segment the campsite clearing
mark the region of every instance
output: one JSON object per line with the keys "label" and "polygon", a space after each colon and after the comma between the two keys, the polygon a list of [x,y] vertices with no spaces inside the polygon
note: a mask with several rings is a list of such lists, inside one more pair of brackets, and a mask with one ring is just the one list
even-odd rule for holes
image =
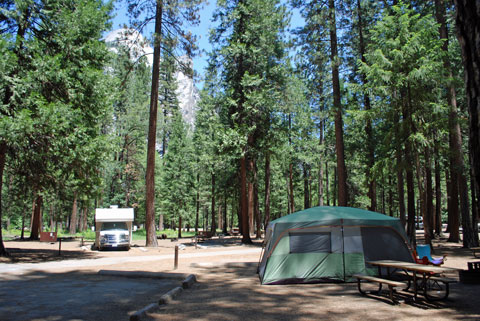
{"label": "campsite clearing", "polygon": [[[388,303],[388,297],[364,297],[359,295],[356,283],[295,284],[291,285],[260,285],[256,270],[260,254],[260,241],[255,241],[257,246],[242,246],[238,238],[218,239],[214,238],[203,243],[202,248],[195,249],[189,238],[174,242],[159,239],[159,249],[143,248],[140,242],[129,251],[110,251],[100,252],[81,249],[78,241],[62,243],[63,257],[57,257],[58,244],[34,242],[6,242],[7,248],[16,248],[23,258],[17,257],[20,262],[37,262],[30,267],[42,266],[41,270],[0,273],[4,277],[14,278],[31,275],[29,284],[33,289],[47,272],[51,286],[58,281],[58,286],[66,285],[59,280],[72,271],[87,275],[103,269],[129,271],[164,272],[173,273],[173,259],[174,247],[182,242],[188,246],[180,252],[179,267],[176,273],[191,273],[197,276],[198,281],[192,288],[185,291],[171,303],[163,307],[155,314],[149,315],[152,320],[235,320],[247,319],[258,320],[310,320],[314,319],[337,320],[383,320],[387,318],[394,320],[447,320],[480,319],[480,308],[479,285],[457,283],[452,285],[448,300],[431,303],[421,300],[414,303],[406,303],[394,306]],[[470,250],[461,248],[461,244],[445,243],[446,237],[434,242],[435,255],[449,254],[445,266],[467,269],[467,262],[475,260]],[[41,319],[47,320],[51,319],[58,303],[68,302],[69,297],[58,291],[51,303],[45,302],[43,308],[46,313]],[[113,321],[114,305],[99,303],[95,310],[102,320]],[[139,295],[128,302],[136,307],[144,307],[152,303],[153,298]],[[76,319],[75,309],[66,313],[63,319]],[[9,304],[8,295],[1,295],[0,307]],[[21,303],[23,309],[31,309],[33,302],[26,301]],[[95,317],[82,317],[81,320],[96,320]],[[83,287],[85,293],[89,294],[89,287]],[[134,286],[129,292],[138,291]]]}

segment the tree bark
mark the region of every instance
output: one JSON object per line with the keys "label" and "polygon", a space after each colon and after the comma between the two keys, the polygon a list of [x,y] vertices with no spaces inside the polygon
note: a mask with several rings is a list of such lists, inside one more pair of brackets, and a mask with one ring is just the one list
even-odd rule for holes
{"label": "tree bark", "polygon": [[182,223],[183,225],[182,221],[182,217],[183,216],[179,215],[179,219],[178,234],[177,236],[179,240],[182,236]]}
{"label": "tree bark", "polygon": [[69,232],[69,234],[73,235],[76,234],[77,218],[77,192],[74,192],[74,196],[72,210],[70,221]]}
{"label": "tree bark", "polygon": [[[289,186],[288,191],[289,189],[289,213],[291,213],[295,212],[294,192],[293,185],[293,166],[291,158],[292,158],[292,155],[290,155],[289,172]],[[291,115],[290,113],[288,117],[289,123],[289,145],[292,145],[291,134],[292,121],[291,120]]]}
{"label": "tree bark", "polygon": [[339,60],[337,46],[336,21],[334,0],[329,0],[329,13],[330,35],[331,55],[332,73],[333,98],[335,113],[335,127],[336,147],[338,182],[338,206],[347,206],[348,200],[347,179],[347,175],[344,152],[343,127],[341,97],[339,75]]}
{"label": "tree bark", "polygon": [[250,234],[248,218],[248,208],[247,185],[247,161],[245,156],[240,157],[240,195],[239,199],[240,203],[240,212],[242,240],[242,244],[252,244],[252,241],[250,237]]}
{"label": "tree bark", "polygon": [[337,169],[338,168],[334,167],[334,171],[333,188],[333,206],[337,206],[337,193],[338,187],[337,189],[338,183]]}
{"label": "tree bark", "polygon": [[[410,239],[411,244],[414,246],[416,245],[416,240],[415,219],[416,215],[415,208],[415,204],[414,179],[413,168],[414,164],[412,155],[411,146],[407,139],[405,146],[405,150],[404,148],[406,167],[407,197],[407,233]],[[412,133],[412,122],[410,108],[407,99],[409,99],[402,94],[402,111],[404,122],[404,127],[403,134],[405,138],[409,137],[410,133]]]}
{"label": "tree bark", "polygon": [[441,179],[441,172],[439,160],[439,156],[438,147],[436,143],[434,146],[435,180],[435,214],[434,216],[435,234],[440,235],[442,234],[442,216],[441,218],[442,210],[442,202]]}
{"label": "tree bark", "polygon": [[270,186],[271,182],[271,178],[270,157],[270,153],[271,152],[267,151],[265,157],[265,189],[264,210],[264,225],[266,229],[270,221],[270,206],[271,188]]}
{"label": "tree bark", "polygon": [[257,173],[258,169],[257,168],[256,162],[254,159],[252,168],[253,170],[253,195],[254,201],[253,199],[254,207],[254,213],[256,228],[256,238],[259,239],[261,238],[261,218],[259,205],[258,186],[258,177]]}
{"label": "tree bark", "polygon": [[325,193],[327,206],[330,206],[329,190],[329,186],[328,163],[329,162],[325,161],[325,178],[326,180],[325,185]]}
{"label": "tree bark", "polygon": [[43,197],[39,195],[37,195],[35,201],[34,209],[33,214],[32,228],[31,231],[30,240],[39,240],[39,235],[41,227],[40,224],[42,219],[41,214],[42,207],[43,203]]}
{"label": "tree bark", "polygon": [[152,74],[152,80],[150,102],[149,125],[148,133],[147,154],[146,183],[146,219],[145,223],[146,233],[146,247],[158,247],[155,228],[155,167],[156,145],[157,116],[158,110],[159,79],[162,29],[163,0],[156,0],[156,8],[154,38],[154,52]]}
{"label": "tree bark", "polygon": [[[456,12],[457,36],[462,49],[462,55],[464,67],[466,93],[470,119],[470,150],[473,166],[472,166],[475,185],[478,194],[480,186],[480,77],[480,37],[480,2],[468,0],[454,0],[456,7]],[[458,149],[459,153],[455,153],[457,169],[460,173],[459,189],[460,193],[463,231],[463,247],[469,247],[478,245],[474,238],[468,208],[468,194],[466,178],[464,180],[464,174],[463,159],[461,153],[461,139],[458,122],[457,120],[455,130],[455,145],[460,144]]]}
{"label": "tree bark", "polygon": [[[248,209],[249,229],[253,234],[254,228],[254,214],[255,216],[254,209],[254,186],[253,179],[252,175],[247,175],[247,187]],[[253,174],[254,171],[253,166],[253,161],[250,157],[248,160],[248,165],[247,169],[248,173]]]}
{"label": "tree bark", "polygon": [[289,193],[289,205],[290,203],[289,213],[291,213],[295,212],[294,190],[293,187],[293,165],[291,162],[289,165],[289,189],[288,187]]}
{"label": "tree bark", "polygon": [[[4,245],[3,240],[1,224],[2,218],[2,211],[3,207],[2,206],[2,201],[3,179],[3,174],[5,166],[6,158],[7,147],[6,142],[2,141],[0,141],[0,256],[9,256],[9,254]],[[23,230],[22,228],[22,232],[23,234]]]}
{"label": "tree bark", "polygon": [[311,207],[310,202],[310,198],[309,179],[309,166],[304,161],[303,165],[304,193],[304,209],[307,209]]}
{"label": "tree bark", "polygon": [[201,174],[197,173],[197,181],[196,200],[196,206],[195,225],[195,231],[196,235],[198,233],[199,221],[200,199],[199,201],[200,196],[199,193],[200,195],[199,189],[200,175]]}
{"label": "tree bark", "polygon": [[[402,154],[403,150],[401,144],[397,141],[397,147],[395,152],[396,156],[397,166],[396,165],[397,183],[398,200],[399,206],[399,216],[403,226],[405,226],[407,222],[405,207],[405,193],[404,188],[403,159]],[[400,130],[399,130],[397,125],[396,135],[399,140],[402,134]],[[399,122],[398,115],[395,121],[396,125]]]}
{"label": "tree bark", "polygon": [[[367,150],[366,178],[368,189],[368,196],[370,199],[370,205],[368,209],[372,211],[376,211],[377,204],[376,203],[376,191],[375,187],[376,183],[372,173],[372,169],[375,163],[375,147],[373,137],[372,123],[369,117],[367,116],[365,131],[367,138],[366,146]],[[363,23],[361,3],[360,0],[357,0],[357,13],[358,21],[359,43],[359,49],[362,63],[366,63],[365,52],[365,44],[363,36]],[[364,106],[367,113],[371,110],[370,98],[368,94],[364,94]],[[363,73],[362,76],[362,81],[364,85],[368,83],[366,77]]]}
{"label": "tree bark", "polygon": [[215,175],[213,172],[211,175],[211,231],[212,235],[215,235],[216,233],[216,221],[215,205],[216,207],[215,200]]}
{"label": "tree bark", "polygon": [[85,204],[83,211],[84,209],[84,217],[83,226],[82,230],[85,231],[88,229],[88,208]]}
{"label": "tree bark", "polygon": [[426,209],[424,221],[424,228],[427,234],[427,230],[430,238],[433,238],[434,234],[434,216],[433,193],[432,170],[431,163],[430,152],[428,148],[426,148],[425,153],[425,164],[426,162],[425,170],[426,188],[425,192],[426,196],[425,200],[426,202]]}
{"label": "tree bark", "polygon": [[[223,201],[224,199],[223,214],[223,226],[222,233],[226,235],[228,231],[228,224],[227,207],[227,192],[225,188],[224,193]],[[233,211],[233,208],[232,209]]]}
{"label": "tree bark", "polygon": [[[320,157],[318,165],[319,169],[318,182],[318,206],[323,206],[324,204],[324,172],[322,163],[322,159]],[[323,145],[324,141],[324,124],[323,126],[324,121],[322,120],[321,119],[319,126],[319,143],[320,147]]]}
{"label": "tree bark", "polygon": [[[474,242],[474,246],[478,246],[479,242],[479,238],[478,236],[479,232],[478,223],[478,218],[480,210],[480,200],[478,195],[476,195],[475,183],[473,177],[473,169],[472,171],[473,166],[471,166],[470,169],[470,190],[472,202],[472,222],[473,232]],[[469,155],[469,160],[470,164],[472,162],[470,153]]]}

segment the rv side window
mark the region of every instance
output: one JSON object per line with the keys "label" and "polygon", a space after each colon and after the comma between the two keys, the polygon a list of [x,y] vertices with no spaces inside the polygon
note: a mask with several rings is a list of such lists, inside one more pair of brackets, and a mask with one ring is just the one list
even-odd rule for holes
{"label": "rv side window", "polygon": [[331,234],[326,232],[321,233],[317,232],[311,233],[289,233],[290,247],[290,253],[331,253]]}

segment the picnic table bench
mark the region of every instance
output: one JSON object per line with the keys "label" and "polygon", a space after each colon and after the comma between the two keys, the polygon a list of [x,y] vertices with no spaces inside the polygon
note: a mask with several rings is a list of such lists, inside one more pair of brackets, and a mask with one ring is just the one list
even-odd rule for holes
{"label": "picnic table bench", "polygon": [[[458,269],[444,267],[434,266],[391,260],[381,260],[377,261],[371,261],[366,263],[378,267],[379,277],[383,274],[381,268],[387,268],[387,276],[391,277],[390,269],[399,270],[404,271],[405,275],[408,276],[408,287],[405,289],[408,290],[410,286],[410,282],[413,281],[413,288],[414,300],[416,301],[419,290],[422,290],[422,293],[427,301],[446,299],[449,294],[449,284],[458,281],[455,279],[445,277],[441,274],[449,272],[458,272]],[[432,296],[431,293],[444,293],[443,296]]]}
{"label": "picnic table bench", "polygon": [[393,295],[394,289],[396,287],[404,286],[404,283],[402,282],[391,280],[379,277],[356,274],[352,276],[357,279],[359,292],[364,295],[367,295],[367,293],[361,289],[361,280],[365,280],[365,281],[377,283],[379,284],[379,288],[377,292],[378,293],[382,292],[381,291],[383,283],[384,284],[388,285],[389,291],[389,297],[393,304],[398,304],[398,303],[397,299],[396,301]]}
{"label": "picnic table bench", "polygon": [[209,239],[213,237],[213,233],[210,231],[199,231],[196,236],[197,236],[197,238],[202,240]]}
{"label": "picnic table bench", "polygon": [[480,252],[480,247],[471,247],[470,249],[472,252],[474,257],[477,257],[476,253],[479,252]]}

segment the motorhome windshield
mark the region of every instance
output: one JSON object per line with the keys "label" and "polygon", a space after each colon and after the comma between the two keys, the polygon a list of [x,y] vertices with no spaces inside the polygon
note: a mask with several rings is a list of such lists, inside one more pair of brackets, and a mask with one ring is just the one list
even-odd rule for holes
{"label": "motorhome windshield", "polygon": [[101,231],[118,230],[128,230],[125,222],[105,222],[102,224]]}

